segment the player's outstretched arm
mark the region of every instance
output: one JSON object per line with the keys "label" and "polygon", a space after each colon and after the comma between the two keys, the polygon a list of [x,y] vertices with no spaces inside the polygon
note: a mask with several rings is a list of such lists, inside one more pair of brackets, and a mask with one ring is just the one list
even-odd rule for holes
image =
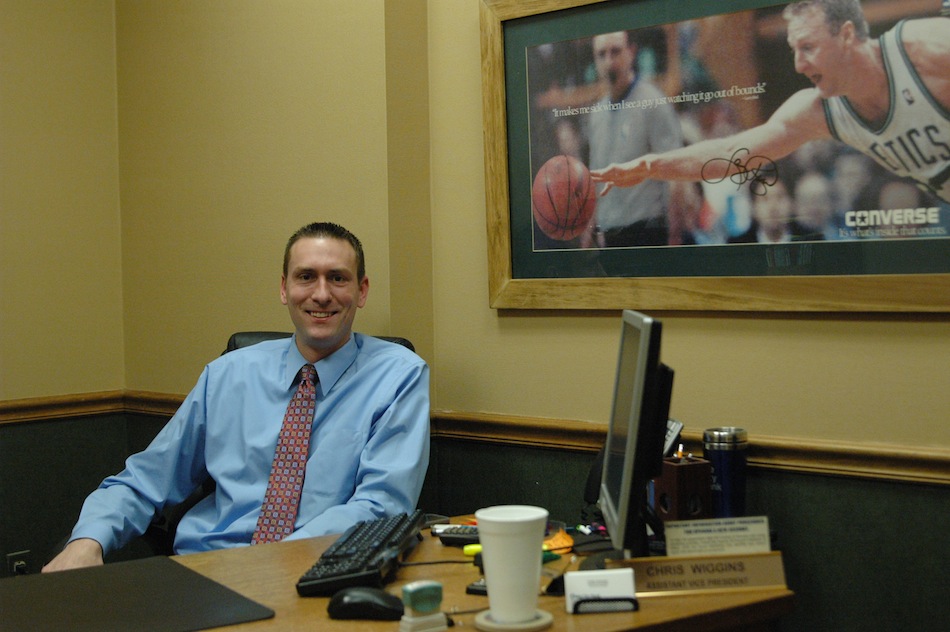
{"label": "player's outstretched arm", "polygon": [[648,154],[627,162],[611,164],[604,168],[590,171],[594,182],[605,183],[601,196],[615,186],[626,187],[633,186],[647,179],[674,181],[696,181],[703,180],[718,181],[748,169],[750,164],[764,161],[776,161],[792,152],[806,141],[830,136],[824,117],[819,97],[813,89],[806,89],[792,96],[763,124],[728,137],[706,140],[681,148],[659,154]]}

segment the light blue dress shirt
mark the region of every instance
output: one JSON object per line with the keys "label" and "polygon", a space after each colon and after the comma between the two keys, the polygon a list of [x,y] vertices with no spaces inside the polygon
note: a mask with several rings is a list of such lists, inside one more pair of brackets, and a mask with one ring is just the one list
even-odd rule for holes
{"label": "light blue dress shirt", "polygon": [[[300,369],[306,362],[292,338],[264,342],[228,353],[206,365],[197,383],[174,416],[145,450],[128,458],[124,471],[107,478],[86,500],[71,538],[93,538],[109,553],[142,533],[165,502],[175,504],[187,497],[208,474],[216,483],[216,490],[188,512],[178,526],[175,544],[177,554],[248,545],[256,526],[284,413],[298,383]],[[415,510],[427,468],[429,455],[429,370],[423,359],[400,345],[355,333],[341,349],[317,363],[316,407],[304,484],[295,530],[286,540],[343,532],[355,522]]]}

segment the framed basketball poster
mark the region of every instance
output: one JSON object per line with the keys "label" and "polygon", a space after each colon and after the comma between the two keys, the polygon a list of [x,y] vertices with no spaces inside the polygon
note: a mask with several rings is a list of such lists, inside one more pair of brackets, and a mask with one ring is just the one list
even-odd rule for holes
{"label": "framed basketball poster", "polygon": [[783,4],[760,0],[723,0],[714,3],[680,0],[481,0],[481,31],[490,303],[494,308],[796,311],[950,312],[950,80],[950,55],[940,42],[950,41],[950,9],[939,0],[844,0]]}

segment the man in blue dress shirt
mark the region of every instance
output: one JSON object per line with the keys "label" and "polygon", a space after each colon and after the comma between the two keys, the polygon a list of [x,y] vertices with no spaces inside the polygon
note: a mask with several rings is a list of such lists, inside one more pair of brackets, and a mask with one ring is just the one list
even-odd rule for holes
{"label": "man in blue dress shirt", "polygon": [[429,461],[429,370],[423,359],[402,346],[351,331],[356,312],[365,305],[369,288],[361,244],[353,234],[336,224],[318,223],[303,227],[288,240],[279,293],[296,328],[293,338],[264,342],[223,355],[206,366],[197,383],[171,420],[143,452],[130,456],[123,471],[106,479],[86,500],[67,547],[44,568],[44,572],[103,564],[103,556],[141,534],[164,505],[181,502],[209,475],[217,489],[188,512],[178,526],[174,548],[178,554],[249,545],[258,520],[285,410],[297,387],[301,366],[312,363],[317,371],[316,404],[303,489],[294,531],[286,540],[342,532],[356,522],[414,510]]}

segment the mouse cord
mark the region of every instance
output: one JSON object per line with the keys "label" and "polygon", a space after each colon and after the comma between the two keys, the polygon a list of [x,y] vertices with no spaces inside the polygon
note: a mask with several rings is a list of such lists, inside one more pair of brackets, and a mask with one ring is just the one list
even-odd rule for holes
{"label": "mouse cord", "polygon": [[429,565],[448,564],[465,564],[472,565],[473,561],[469,558],[464,560],[441,560],[431,561],[409,562],[399,562],[400,567]]}

